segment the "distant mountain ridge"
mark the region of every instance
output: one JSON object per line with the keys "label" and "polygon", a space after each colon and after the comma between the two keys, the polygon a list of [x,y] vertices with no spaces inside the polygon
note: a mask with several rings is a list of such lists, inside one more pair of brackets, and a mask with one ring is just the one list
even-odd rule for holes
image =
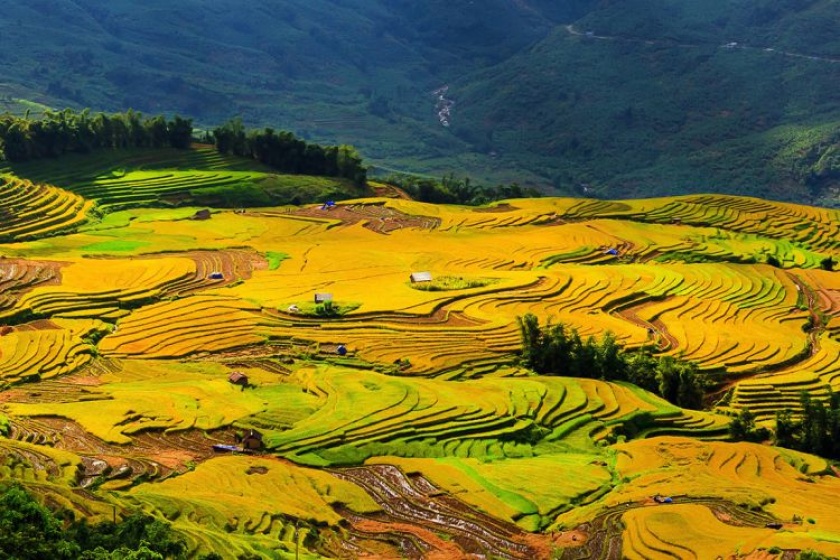
{"label": "distant mountain ridge", "polygon": [[[176,113],[195,119],[197,125],[213,126],[239,114],[247,125],[285,128],[314,141],[357,144],[365,158],[378,167],[436,175],[467,174],[484,183],[518,183],[557,192],[618,197],[717,191],[827,204],[840,201],[840,37],[833,24],[840,19],[840,3],[829,1],[758,0],[749,2],[668,0],[483,0],[428,0],[262,0],[245,5],[203,0],[129,2],[125,0],[8,0],[0,20],[0,104],[15,111],[46,106]],[[434,91],[446,84],[452,104],[448,127],[437,118]]]}

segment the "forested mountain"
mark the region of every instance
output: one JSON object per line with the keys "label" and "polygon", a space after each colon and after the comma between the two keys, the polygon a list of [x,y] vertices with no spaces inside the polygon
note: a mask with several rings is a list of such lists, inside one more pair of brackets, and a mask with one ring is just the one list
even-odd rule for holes
{"label": "forested mountain", "polygon": [[200,0],[130,2],[126,0],[7,0],[0,23],[0,100],[9,110],[49,107],[179,114],[209,129],[238,114],[246,125],[290,130],[303,138],[335,144],[353,143],[376,167],[439,175],[455,172],[489,184],[517,182],[561,193],[631,196],[706,191],[754,194],[828,204],[837,203],[840,180],[840,35],[833,24],[840,19],[840,4],[830,0],[689,1],[685,0],[429,0],[256,0],[247,4]]}

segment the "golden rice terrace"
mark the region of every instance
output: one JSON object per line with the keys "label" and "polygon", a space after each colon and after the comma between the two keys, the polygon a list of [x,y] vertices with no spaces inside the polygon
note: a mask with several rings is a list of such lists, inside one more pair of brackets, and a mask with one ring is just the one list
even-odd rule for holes
{"label": "golden rice terrace", "polygon": [[[825,459],[764,444],[727,442],[729,422],[744,407],[769,426],[780,408],[798,415],[802,390],[819,401],[840,388],[840,274],[825,267],[826,258],[840,261],[840,212],[746,198],[697,196],[619,202],[549,198],[507,201],[488,208],[440,206],[387,197],[342,201],[333,206],[228,209],[160,208],[160,192],[174,197],[196,177],[203,189],[260,179],[216,161],[197,170],[130,171],[77,182],[68,175],[37,182],[7,173],[0,183],[0,425],[0,479],[16,479],[41,496],[96,521],[142,509],[173,524],[197,555],[214,551],[226,558],[248,553],[268,558],[754,558],[791,557],[805,548],[840,556],[840,479]],[[584,336],[612,332],[627,349],[650,345],[658,353],[696,362],[713,383],[706,411],[683,410],[630,384],[534,374],[521,366],[517,318],[530,313],[548,322],[572,325]]]}

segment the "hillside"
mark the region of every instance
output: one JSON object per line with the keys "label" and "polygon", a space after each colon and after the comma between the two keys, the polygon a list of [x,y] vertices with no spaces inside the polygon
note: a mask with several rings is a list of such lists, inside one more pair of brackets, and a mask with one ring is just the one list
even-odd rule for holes
{"label": "hillside", "polygon": [[[720,194],[617,201],[566,198],[514,199],[483,207],[432,205],[401,198],[356,198],[329,205],[238,207],[171,207],[169,199],[209,190],[221,197],[268,179],[255,163],[199,148],[67,156],[49,166],[30,164],[4,169],[0,215],[17,217],[0,225],[0,432],[0,481],[17,480],[42,500],[93,522],[126,517],[139,509],[171,524],[191,554],[250,555],[267,558],[460,557],[479,553],[504,558],[653,558],[658,554],[736,557],[772,550],[786,559],[805,549],[840,555],[840,484],[830,461],[800,451],[728,439],[733,416],[750,409],[760,425],[773,429],[777,410],[805,415],[800,392],[823,404],[840,382],[840,272],[830,270],[840,258],[840,214],[834,210]],[[560,370],[539,375],[523,367],[519,318],[527,315],[576,328],[583,337],[613,333],[623,349],[694,362],[708,385],[706,410],[687,410],[626,382],[567,376]],[[282,176],[287,188],[325,186],[322,177]],[[410,281],[414,272],[428,272],[432,280]]]}
{"label": "hillside", "polygon": [[[192,0],[177,3],[76,0],[37,2],[9,1],[0,25],[0,66],[6,79],[0,88],[3,106],[15,111],[41,110],[44,106],[179,113],[209,127],[238,114],[250,126],[278,126],[315,141],[355,144],[383,173],[395,169],[435,175],[467,174],[486,184],[515,182],[560,194],[595,194],[606,197],[644,196],[714,191],[837,205],[838,75],[840,48],[833,24],[839,17],[836,1],[688,2],[684,0],[635,0],[628,2],[509,0],[444,2],[297,0],[271,0],[240,6]],[[446,84],[451,111],[446,127],[440,123],[438,90]]]}

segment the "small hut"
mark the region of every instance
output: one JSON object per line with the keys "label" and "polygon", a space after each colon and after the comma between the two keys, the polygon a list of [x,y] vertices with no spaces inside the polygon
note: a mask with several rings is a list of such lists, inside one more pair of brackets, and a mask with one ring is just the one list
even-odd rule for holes
{"label": "small hut", "polygon": [[237,371],[233,371],[229,376],[228,380],[231,384],[243,386],[244,387],[248,385],[248,379],[247,375],[243,374],[244,373]]}
{"label": "small hut", "polygon": [[245,434],[240,442],[240,444],[245,451],[256,451],[262,449],[263,445],[263,437],[261,433],[255,430],[251,429]]}
{"label": "small hut", "polygon": [[410,274],[410,283],[428,282],[432,282],[432,273],[425,271],[421,272],[415,272]]}
{"label": "small hut", "polygon": [[332,302],[334,296],[330,293],[314,293],[314,301],[316,304],[328,302]]}
{"label": "small hut", "polygon": [[211,218],[211,213],[209,209],[203,209],[196,211],[192,218],[194,220],[206,220]]}
{"label": "small hut", "polygon": [[214,271],[210,273],[209,278],[213,280],[223,280],[224,276],[222,272]]}

